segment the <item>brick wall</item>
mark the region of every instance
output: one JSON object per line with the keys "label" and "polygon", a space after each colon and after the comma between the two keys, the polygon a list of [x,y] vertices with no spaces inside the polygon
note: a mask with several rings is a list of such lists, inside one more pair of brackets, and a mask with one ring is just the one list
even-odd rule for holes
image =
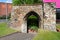
{"label": "brick wall", "polygon": [[5,15],[6,15],[6,8],[7,10],[7,16],[10,12],[11,14],[12,4],[10,3],[0,3],[0,16]]}

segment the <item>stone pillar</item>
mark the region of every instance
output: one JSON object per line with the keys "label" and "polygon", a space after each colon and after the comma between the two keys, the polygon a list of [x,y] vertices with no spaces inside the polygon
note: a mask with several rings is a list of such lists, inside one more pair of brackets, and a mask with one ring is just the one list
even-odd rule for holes
{"label": "stone pillar", "polygon": [[55,5],[52,3],[44,3],[44,14],[45,12],[44,19],[44,29],[47,30],[56,31],[56,12]]}
{"label": "stone pillar", "polygon": [[24,21],[21,27],[21,32],[23,33],[27,33],[27,21]]}

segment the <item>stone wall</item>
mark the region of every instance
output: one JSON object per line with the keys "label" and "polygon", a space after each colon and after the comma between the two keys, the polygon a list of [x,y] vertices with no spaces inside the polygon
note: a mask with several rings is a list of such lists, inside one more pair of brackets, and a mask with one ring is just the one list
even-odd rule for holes
{"label": "stone wall", "polygon": [[[52,3],[48,4],[49,3],[44,3],[44,10],[42,10],[43,6],[42,8],[42,5],[36,5],[30,6],[32,5],[28,6],[13,6],[12,12],[11,15],[11,20],[10,25],[11,27],[24,33],[27,33],[27,23],[26,16],[29,12],[33,11],[37,13],[38,14],[40,19],[41,19],[39,22],[39,28],[43,29],[48,30],[56,31],[56,25],[55,27],[56,23],[56,14],[55,13],[56,11],[53,6],[53,9],[50,4]],[[44,14],[43,12],[44,11]]]}
{"label": "stone wall", "polygon": [[28,15],[26,14],[32,11],[36,12],[39,16],[40,19],[41,17],[41,21],[38,22],[40,22],[39,27],[41,28],[43,25],[43,17],[42,6],[40,5],[35,5],[33,6],[13,6],[11,17],[11,27],[15,28],[16,29],[20,29],[23,33],[25,31],[26,33],[27,29],[26,31],[27,27],[27,22],[26,18],[28,18],[24,16],[26,16]]}
{"label": "stone wall", "polygon": [[44,29],[55,31],[56,31],[56,10],[54,5],[56,4],[53,3],[44,3],[44,14],[45,12],[44,17]]}

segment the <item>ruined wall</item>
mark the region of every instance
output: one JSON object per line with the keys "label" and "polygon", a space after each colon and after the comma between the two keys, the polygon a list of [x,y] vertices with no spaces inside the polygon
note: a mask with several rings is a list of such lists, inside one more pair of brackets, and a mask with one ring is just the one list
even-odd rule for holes
{"label": "ruined wall", "polygon": [[[51,3],[44,3],[44,7],[42,7],[42,5],[34,5],[34,6],[31,6],[31,5],[30,6],[13,6],[12,13],[11,13],[11,22],[10,22],[10,26],[15,29],[20,31],[21,30],[21,32],[23,32],[23,33],[27,33],[27,20],[25,20],[26,17],[25,17],[27,13],[29,13],[30,11],[33,11],[36,12],[39,15],[39,18],[41,18],[41,20],[39,21],[39,28],[47,30],[56,31],[56,26],[55,25],[56,25],[56,14],[55,13],[56,12],[56,9],[54,8],[54,4],[52,8],[52,6]],[[43,10],[43,9],[45,9]],[[44,11],[44,12],[43,12]]]}
{"label": "ruined wall", "polygon": [[39,27],[41,28],[43,25],[43,17],[42,6],[40,5],[35,5],[33,6],[13,6],[11,17],[11,28],[13,25],[13,28],[18,29],[24,30],[24,32],[27,28],[27,22],[25,21],[28,21],[24,19],[27,17],[25,17],[27,13],[30,13],[28,12],[32,11],[36,12],[39,16],[40,19],[41,17],[41,21],[38,22],[40,22]]}
{"label": "ruined wall", "polygon": [[56,13],[55,4],[53,3],[44,3],[44,14],[45,12],[44,17],[44,29],[55,31],[56,31]]}

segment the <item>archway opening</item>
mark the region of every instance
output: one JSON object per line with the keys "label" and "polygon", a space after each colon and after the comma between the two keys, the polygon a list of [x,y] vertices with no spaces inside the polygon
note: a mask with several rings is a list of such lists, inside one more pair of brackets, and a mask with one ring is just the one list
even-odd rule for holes
{"label": "archway opening", "polygon": [[33,32],[37,32],[39,27],[39,16],[36,12],[32,11],[30,12],[26,15],[27,27],[27,31],[28,33]]}

